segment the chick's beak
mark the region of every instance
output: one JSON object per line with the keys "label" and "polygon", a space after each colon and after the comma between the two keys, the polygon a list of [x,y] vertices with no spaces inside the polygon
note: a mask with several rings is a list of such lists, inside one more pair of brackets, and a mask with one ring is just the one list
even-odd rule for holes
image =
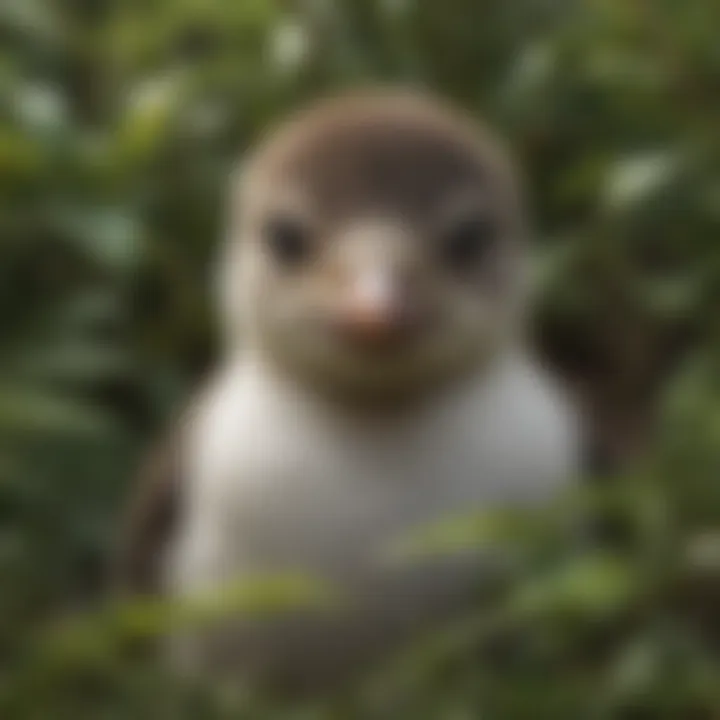
{"label": "chick's beak", "polygon": [[382,347],[393,346],[408,340],[420,326],[420,313],[404,282],[389,271],[375,270],[362,273],[352,281],[344,294],[336,313],[336,327],[343,338],[357,345],[372,347]]}

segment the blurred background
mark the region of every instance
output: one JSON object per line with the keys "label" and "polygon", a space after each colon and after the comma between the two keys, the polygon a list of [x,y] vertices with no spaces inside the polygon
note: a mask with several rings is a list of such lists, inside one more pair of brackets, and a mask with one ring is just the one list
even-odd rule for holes
{"label": "blurred background", "polygon": [[[69,614],[96,610],[123,497],[142,452],[186,397],[213,355],[215,335],[209,305],[209,264],[222,230],[228,173],[259,133],[298,103],[333,90],[378,80],[431,88],[486,118],[508,139],[526,175],[537,230],[538,348],[579,390],[591,410],[603,447],[624,462],[593,495],[590,511],[612,527],[604,549],[563,556],[562,571],[538,584],[530,568],[561,550],[527,532],[532,547],[501,624],[519,637],[500,657],[485,627],[471,622],[394,672],[413,688],[407,718],[720,718],[720,186],[720,4],[715,0],[277,0],[2,0],[0,11],[0,702],[2,718],[96,718],[297,717],[254,705],[241,716],[216,698],[198,698],[97,649],[111,621],[83,627],[60,643],[47,640]],[[358,698],[346,697],[341,709],[317,708],[318,717],[371,717]],[[488,527],[476,521],[464,534],[487,539]]]}

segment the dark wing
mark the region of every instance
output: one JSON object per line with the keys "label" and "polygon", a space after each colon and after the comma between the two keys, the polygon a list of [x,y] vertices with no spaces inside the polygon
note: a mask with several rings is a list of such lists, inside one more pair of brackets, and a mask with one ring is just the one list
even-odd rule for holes
{"label": "dark wing", "polygon": [[182,485],[181,449],[183,441],[182,427],[178,425],[171,433],[152,448],[139,471],[121,531],[121,535],[113,573],[114,591],[124,595],[144,595],[157,593],[160,589],[159,583],[162,561],[177,519]]}
{"label": "dark wing", "polygon": [[200,404],[200,392],[173,423],[169,432],[151,448],[140,468],[130,497],[119,540],[112,574],[113,592],[122,595],[151,595],[160,593],[160,581],[164,560],[178,517],[184,484],[183,449],[186,442],[190,422]]}
{"label": "dark wing", "polygon": [[207,381],[193,396],[190,401],[172,422],[169,431],[152,447],[141,465],[132,490],[117,546],[117,551],[111,574],[114,593],[122,595],[146,595],[159,594],[161,587],[161,576],[166,555],[179,515],[181,500],[185,485],[184,450],[191,425],[208,392],[211,382]]}

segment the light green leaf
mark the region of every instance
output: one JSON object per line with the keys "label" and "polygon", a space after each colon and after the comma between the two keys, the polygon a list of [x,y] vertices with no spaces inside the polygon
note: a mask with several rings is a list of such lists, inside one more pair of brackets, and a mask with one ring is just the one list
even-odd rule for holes
{"label": "light green leaf", "polygon": [[389,549],[387,559],[392,562],[405,561],[486,548],[499,548],[513,542],[517,542],[537,533],[543,526],[541,517],[536,513],[498,508],[494,510],[449,519],[420,529],[406,537],[402,538]]}
{"label": "light green leaf", "polygon": [[608,172],[602,198],[604,206],[609,210],[618,211],[629,209],[647,200],[665,187],[676,177],[681,165],[681,158],[677,153],[669,151],[658,151],[620,159]]}
{"label": "light green leaf", "polygon": [[93,259],[112,270],[128,271],[136,267],[141,260],[144,246],[144,231],[141,221],[132,213],[122,208],[110,207],[97,207],[68,210],[61,212],[58,219],[67,235]]}
{"label": "light green leaf", "polygon": [[522,587],[510,603],[511,612],[522,617],[540,617],[557,612],[568,612],[591,616],[602,615],[623,608],[633,598],[641,580],[635,567],[619,558],[599,554],[595,556],[583,557],[549,574],[545,574]]}

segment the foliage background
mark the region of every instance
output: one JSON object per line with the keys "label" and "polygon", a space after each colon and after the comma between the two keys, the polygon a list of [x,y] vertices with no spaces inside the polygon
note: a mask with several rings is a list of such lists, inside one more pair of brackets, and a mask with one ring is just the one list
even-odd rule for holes
{"label": "foliage background", "polygon": [[[208,267],[222,222],[227,174],[246,146],[275,119],[304,99],[369,80],[387,80],[432,87],[489,119],[509,140],[526,172],[538,230],[539,342],[548,357],[586,389],[612,443],[633,449],[633,464],[623,477],[602,487],[602,514],[616,528],[602,549],[574,554],[531,532],[514,533],[525,561],[495,626],[514,637],[502,657],[486,645],[489,613],[443,641],[384,675],[387,684],[404,677],[411,688],[409,705],[392,716],[459,718],[720,717],[720,622],[713,605],[720,600],[720,346],[718,314],[720,295],[720,5],[716,0],[316,0],[4,0],[0,5],[0,607],[0,697],[6,718],[224,717],[227,705],[167,684],[157,671],[113,659],[94,646],[113,623],[97,621],[59,649],[47,641],[60,617],[96,606],[121,500],[141,451],[188,391],[213,353],[213,330],[208,309]],[[495,536],[478,520],[441,535],[439,544]],[[367,700],[353,697],[324,712],[337,717],[370,716]],[[537,583],[538,557],[558,560],[564,571]],[[273,710],[253,704],[244,717],[274,716]]]}

